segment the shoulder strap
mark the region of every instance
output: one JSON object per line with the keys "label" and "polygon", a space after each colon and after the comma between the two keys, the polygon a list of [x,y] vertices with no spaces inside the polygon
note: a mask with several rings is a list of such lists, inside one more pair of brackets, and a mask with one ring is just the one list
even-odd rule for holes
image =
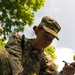
{"label": "shoulder strap", "polygon": [[21,45],[22,51],[24,51],[25,43],[25,37],[24,33],[21,37],[19,34],[14,34],[14,35],[17,39],[21,39]]}
{"label": "shoulder strap", "polygon": [[23,33],[21,40],[21,45],[23,53],[24,53],[25,41],[25,35]]}

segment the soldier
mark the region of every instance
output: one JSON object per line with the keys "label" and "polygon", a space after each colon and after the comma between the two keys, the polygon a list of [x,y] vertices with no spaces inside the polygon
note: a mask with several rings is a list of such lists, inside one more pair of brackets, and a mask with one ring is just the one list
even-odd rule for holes
{"label": "soldier", "polygon": [[[10,37],[9,41],[7,42],[7,44],[6,44],[5,48],[6,47],[6,50],[5,51],[0,51],[0,75],[58,75],[57,70],[56,70],[56,66],[51,59],[47,58],[47,55],[44,53],[44,48],[48,46],[52,43],[53,40],[54,39],[56,38],[58,40],[60,39],[58,38],[58,33],[60,30],[61,29],[60,25],[55,20],[47,16],[43,17],[39,25],[38,26],[35,26],[33,28],[36,35],[37,36],[35,39],[27,39],[26,37],[24,38],[24,34],[22,38],[20,35],[16,34]],[[73,75],[75,70],[72,64],[71,64],[71,67],[68,66],[68,65],[64,66],[63,70],[61,71],[61,73],[60,73],[61,75]],[[66,66],[68,66],[69,68],[66,68]],[[70,70],[69,68],[71,68]],[[71,70],[71,69],[73,69]],[[68,72],[68,73],[67,73]]]}

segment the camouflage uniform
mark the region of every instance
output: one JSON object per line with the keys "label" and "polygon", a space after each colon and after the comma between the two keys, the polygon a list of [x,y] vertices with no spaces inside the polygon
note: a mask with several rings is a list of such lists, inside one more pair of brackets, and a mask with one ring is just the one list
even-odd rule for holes
{"label": "camouflage uniform", "polygon": [[[54,63],[53,64],[52,60],[47,59],[46,54],[45,55],[44,50],[39,50],[33,49],[32,44],[34,41],[34,39],[25,39],[25,44],[24,51],[22,51],[21,44],[21,39],[19,38],[14,37],[16,36],[12,36],[9,40],[5,47],[6,47],[6,51],[0,51],[0,61],[2,68],[0,66],[0,75],[35,75],[33,74],[40,75],[57,75],[56,67]],[[5,54],[2,54],[3,53]]]}
{"label": "camouflage uniform", "polygon": [[49,60],[44,52],[44,50],[39,50],[33,49],[32,45],[34,41],[34,39],[26,39],[25,42],[26,40],[25,44],[24,53],[23,58],[24,56],[24,65],[23,63],[24,68],[23,75],[35,75],[33,74],[40,75],[57,75],[56,66],[51,59]]}
{"label": "camouflage uniform", "polygon": [[12,75],[12,70],[11,59],[8,53],[9,52],[7,52],[4,50],[0,50],[0,75]]}
{"label": "camouflage uniform", "polygon": [[20,38],[18,38],[13,35],[11,38],[10,36],[10,38],[5,47],[6,47],[6,51],[10,54],[11,60],[13,67],[12,66],[13,75],[22,75],[23,69],[23,68],[22,64],[23,66],[22,61],[22,54],[21,41],[20,36],[18,37]]}
{"label": "camouflage uniform", "polygon": [[14,36],[10,37],[10,38],[5,47],[6,47],[6,50],[0,50],[0,75],[22,75],[23,70],[22,63],[22,52],[21,43],[21,39],[17,38]]}

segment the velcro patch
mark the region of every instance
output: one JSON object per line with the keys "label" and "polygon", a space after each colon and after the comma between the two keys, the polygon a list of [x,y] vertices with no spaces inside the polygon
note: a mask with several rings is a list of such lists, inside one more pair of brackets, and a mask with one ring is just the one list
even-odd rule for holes
{"label": "velcro patch", "polygon": [[15,37],[19,39],[23,39],[22,38],[19,34],[14,34]]}

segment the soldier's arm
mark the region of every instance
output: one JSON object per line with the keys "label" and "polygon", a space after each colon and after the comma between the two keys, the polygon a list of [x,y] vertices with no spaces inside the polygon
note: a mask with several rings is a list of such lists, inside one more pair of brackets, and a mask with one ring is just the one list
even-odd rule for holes
{"label": "soldier's arm", "polygon": [[18,36],[12,35],[9,39],[5,47],[6,47],[6,49],[10,55],[12,61],[13,67],[13,69],[14,75],[18,74],[17,75],[20,73],[21,74],[23,70],[22,63],[22,52],[21,43],[21,39],[19,37],[21,36]]}
{"label": "soldier's arm", "polygon": [[[19,36],[17,37],[14,35],[12,35],[9,39],[5,47],[8,52],[11,56],[12,57],[16,57],[17,58],[21,61],[22,53],[21,42],[21,38],[20,40]],[[14,58],[12,58],[12,59],[13,59]]]}
{"label": "soldier's arm", "polygon": [[53,61],[48,57],[47,57],[46,53],[43,57],[43,59],[41,63],[40,75],[58,75],[58,73],[56,69],[57,69],[57,68]]}

